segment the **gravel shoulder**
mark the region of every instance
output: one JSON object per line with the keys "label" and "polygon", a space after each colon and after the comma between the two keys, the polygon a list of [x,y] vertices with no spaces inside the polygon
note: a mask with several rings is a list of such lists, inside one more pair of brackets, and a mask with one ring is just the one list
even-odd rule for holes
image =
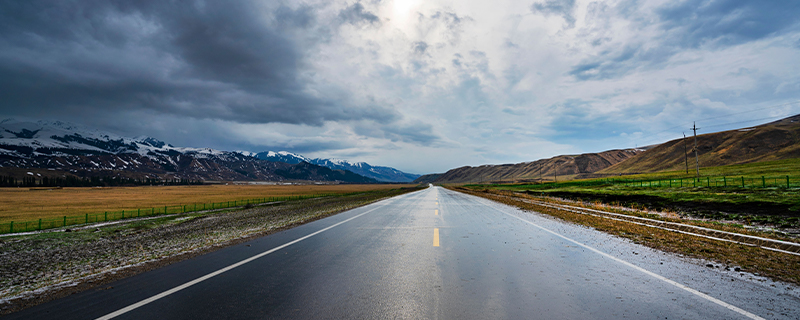
{"label": "gravel shoulder", "polygon": [[32,234],[0,238],[0,315],[6,314],[77,292],[100,287],[115,280],[127,277],[254,238],[270,234],[394,196],[417,190],[417,188],[400,188],[346,196],[290,201],[264,206],[217,212],[202,212],[148,219],[60,232]]}

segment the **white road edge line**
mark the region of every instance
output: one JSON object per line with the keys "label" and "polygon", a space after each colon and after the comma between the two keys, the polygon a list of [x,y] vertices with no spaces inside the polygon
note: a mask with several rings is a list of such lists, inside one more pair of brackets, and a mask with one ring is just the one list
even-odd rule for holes
{"label": "white road edge line", "polygon": [[95,320],[104,320],[111,319],[131,311],[182,290],[235,268],[257,259],[292,245],[345,223],[381,208],[385,206],[385,204],[342,221],[297,239],[274,248],[216,271],[156,295],[128,306],[119,310],[98,318]]}
{"label": "white road edge line", "polygon": [[604,252],[552,231],[537,224],[506,212],[495,209],[500,212],[534,226],[549,233],[589,250],[608,258],[634,269],[682,289],[707,300],[752,319],[764,320],[765,319],[747,311],[710,296],[677,282],[652,272],[626,261],[610,255]]}

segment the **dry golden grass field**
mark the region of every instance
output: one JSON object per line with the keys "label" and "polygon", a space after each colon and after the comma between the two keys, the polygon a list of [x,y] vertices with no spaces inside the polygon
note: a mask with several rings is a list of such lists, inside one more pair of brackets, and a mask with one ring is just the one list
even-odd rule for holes
{"label": "dry golden grass field", "polygon": [[393,189],[411,186],[394,184],[370,184],[366,185],[213,185],[191,186],[151,186],[129,187],[77,188],[69,188],[50,190],[32,190],[28,188],[0,188],[0,222],[20,221],[101,213],[108,211],[130,210],[179,205],[190,205],[196,203],[209,203],[272,197],[342,193],[376,190]]}

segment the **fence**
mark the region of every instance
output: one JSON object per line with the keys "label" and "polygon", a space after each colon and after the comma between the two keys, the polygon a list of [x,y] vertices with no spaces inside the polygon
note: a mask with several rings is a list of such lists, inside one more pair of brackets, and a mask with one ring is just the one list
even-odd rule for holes
{"label": "fence", "polygon": [[758,176],[760,177],[747,176],[732,177],[722,176],[717,177],[678,178],[662,179],[642,179],[608,178],[580,181],[576,181],[554,182],[530,185],[521,185],[517,187],[528,189],[543,189],[573,186],[583,186],[620,185],[630,187],[653,188],[664,188],[687,187],[697,188],[720,187],[757,188],[795,188],[800,187],[800,177],[784,176],[774,177]]}
{"label": "fence", "polygon": [[107,212],[96,214],[87,214],[76,216],[65,216],[57,218],[51,218],[17,222],[15,221],[0,224],[0,234],[15,233],[33,231],[84,224],[126,219],[171,214],[183,213],[207,210],[222,209],[236,207],[250,204],[252,205],[280,201],[298,200],[322,197],[335,196],[343,196],[358,193],[358,192],[353,193],[322,194],[310,195],[304,195],[280,197],[269,197],[221,202],[203,203],[197,203],[185,205],[177,205],[158,207]]}
{"label": "fence", "polygon": [[606,183],[631,187],[651,187],[659,188],[690,187],[694,188],[703,187],[727,187],[750,188],[785,188],[800,187],[800,177],[783,176],[779,177],[768,177],[764,176],[756,177],[747,177],[743,176],[735,177],[730,177],[722,176],[720,177],[709,177],[687,178],[644,180],[626,180],[606,179]]}

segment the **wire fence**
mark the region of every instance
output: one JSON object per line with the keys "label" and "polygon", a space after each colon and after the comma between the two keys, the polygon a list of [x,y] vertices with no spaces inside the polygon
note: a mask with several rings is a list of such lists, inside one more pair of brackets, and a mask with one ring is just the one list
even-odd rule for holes
{"label": "wire fence", "polygon": [[610,183],[616,185],[622,185],[630,187],[668,188],[681,187],[690,187],[694,188],[703,187],[709,188],[714,187],[762,188],[787,188],[800,187],[800,177],[792,177],[788,176],[772,177],[761,176],[759,177],[744,177],[746,176],[732,177],[725,176],[717,177],[709,177],[687,178],[647,180],[622,180],[610,179]]}
{"label": "wire fence", "polygon": [[58,217],[24,221],[13,221],[6,223],[0,223],[0,234],[17,233],[43,230],[70,226],[126,219],[193,212],[208,210],[224,209],[242,206],[263,204],[272,202],[298,200],[335,196],[344,196],[358,193],[346,193],[303,195],[278,197],[269,197],[221,202],[185,204],[181,205],[168,205],[161,207],[155,207],[135,209],[129,209],[118,211],[110,211],[98,213]]}
{"label": "wire fence", "polygon": [[573,186],[585,186],[618,185],[628,187],[651,188],[708,188],[715,187],[738,188],[785,188],[787,189],[800,187],[800,176],[790,176],[743,176],[733,177],[727,176],[657,179],[640,179],[608,178],[580,181],[554,182],[530,185],[518,186],[530,189],[544,189]]}

